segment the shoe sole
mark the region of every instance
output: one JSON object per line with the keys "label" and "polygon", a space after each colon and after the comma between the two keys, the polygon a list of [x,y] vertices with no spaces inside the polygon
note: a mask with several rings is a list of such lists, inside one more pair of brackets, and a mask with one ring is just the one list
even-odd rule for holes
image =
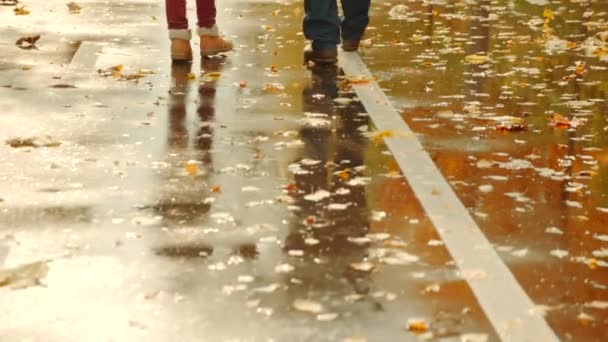
{"label": "shoe sole", "polygon": [[171,57],[172,61],[190,61],[193,59],[191,55],[172,55]]}
{"label": "shoe sole", "polygon": [[200,50],[201,56],[205,57],[209,56],[213,56],[217,55],[221,53],[226,53],[232,51],[232,49],[215,49],[213,50]]}
{"label": "shoe sole", "polygon": [[311,56],[304,55],[304,62],[306,63],[310,61],[311,61],[317,64],[336,64],[338,61],[337,57],[328,57],[322,58]]}

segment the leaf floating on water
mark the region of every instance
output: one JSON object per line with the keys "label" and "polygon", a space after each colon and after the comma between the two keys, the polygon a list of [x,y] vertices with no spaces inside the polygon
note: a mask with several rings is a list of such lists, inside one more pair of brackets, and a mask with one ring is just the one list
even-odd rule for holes
{"label": "leaf floating on water", "polygon": [[380,130],[382,131],[378,131],[372,132],[366,135],[376,144],[381,144],[384,140],[386,138],[390,138],[394,136],[394,134],[392,130]]}
{"label": "leaf floating on water", "polygon": [[349,104],[353,101],[351,98],[339,97],[337,99],[336,97],[333,101],[339,105],[343,105],[345,106]]}
{"label": "leaf floating on water", "polygon": [[482,64],[486,63],[491,60],[490,59],[488,56],[484,55],[473,54],[465,57],[465,62],[469,63],[470,64]]}
{"label": "leaf floating on water", "polygon": [[32,12],[29,10],[24,6],[19,6],[14,9],[14,14],[18,16],[28,15]]}
{"label": "leaf floating on water", "polygon": [[372,79],[366,76],[361,75],[357,76],[347,76],[344,82],[345,82],[346,85],[360,85],[369,83],[373,80]]}
{"label": "leaf floating on water", "polygon": [[325,190],[317,190],[317,191],[311,194],[304,196],[304,199],[310,201],[317,202],[330,197],[330,195],[332,194]]}
{"label": "leaf floating on water", "polygon": [[348,237],[347,240],[348,241],[356,245],[360,245],[360,246],[368,244],[369,244],[373,241],[370,238],[366,237]]}
{"label": "leaf floating on water", "polygon": [[549,234],[552,234],[561,235],[565,233],[560,229],[556,227],[549,227],[545,229],[545,232]]}
{"label": "leaf floating on water", "polygon": [[268,93],[272,93],[281,91],[285,88],[283,84],[276,82],[272,83],[269,83],[264,86],[264,91]]}
{"label": "leaf floating on water", "polygon": [[418,333],[423,333],[429,330],[429,326],[427,322],[425,320],[417,318],[413,318],[408,320],[407,326],[407,330],[411,332]]}
{"label": "leaf floating on water", "polygon": [[569,252],[564,250],[556,249],[551,251],[550,250],[550,255],[554,256],[560,259],[561,259],[569,255]]}
{"label": "leaf floating on water", "polygon": [[590,308],[604,310],[608,309],[608,301],[591,301],[593,302],[585,303],[584,305],[585,307]]}
{"label": "leaf floating on water", "polygon": [[295,268],[295,267],[289,264],[280,264],[275,267],[275,272],[278,273],[287,273],[292,272]]}
{"label": "leaf floating on water", "polygon": [[595,239],[601,241],[608,242],[608,235],[597,235],[597,234],[592,237]]}
{"label": "leaf floating on water", "polygon": [[277,283],[273,283],[271,284],[266,286],[253,289],[254,292],[265,293],[270,293],[274,292],[282,287],[282,285]]}
{"label": "leaf floating on water", "polygon": [[583,312],[581,312],[577,317],[577,319],[581,324],[586,325],[587,325],[594,321],[595,319],[594,317],[590,315]]}
{"label": "leaf floating on water", "polygon": [[37,43],[37,42],[41,37],[40,35],[37,35],[33,36],[29,36],[23,37],[17,40],[15,44],[15,45],[24,50],[35,49],[37,48],[35,44]]}
{"label": "leaf floating on water", "polygon": [[48,147],[59,147],[61,144],[61,142],[52,140],[50,137],[39,138],[37,137],[29,137],[27,138],[14,138],[6,140],[6,144],[14,148],[33,147],[33,148]]}
{"label": "leaf floating on water", "polygon": [[0,269],[0,287],[8,286],[14,290],[22,289],[33,286],[41,285],[41,280],[47,276],[49,269],[46,261],[41,261],[23,265],[9,269]]}
{"label": "leaf floating on water", "polygon": [[319,303],[311,300],[303,299],[296,299],[293,303],[293,307],[297,310],[303,312],[305,312],[315,314],[321,313],[323,310],[323,306]]}
{"label": "leaf floating on water", "polygon": [[401,4],[395,6],[390,9],[388,14],[391,19],[398,20],[408,20],[410,17],[410,11],[408,7],[405,5]]}
{"label": "leaf floating on water", "polygon": [[561,129],[571,128],[575,128],[582,125],[586,122],[586,119],[582,118],[576,118],[570,119],[559,114],[553,114],[550,118],[551,125],[557,128],[563,128]]}
{"label": "leaf floating on water", "polygon": [[367,272],[368,272],[372,271],[375,267],[372,263],[365,261],[363,262],[351,263],[350,266],[350,268],[356,271]]}
{"label": "leaf floating on water", "polygon": [[74,2],[70,2],[65,5],[67,6],[70,13],[74,14],[78,14],[81,12],[82,8],[81,6]]}
{"label": "leaf floating on water", "polygon": [[331,321],[335,320],[338,316],[338,314],[336,313],[321,313],[323,314],[319,314],[316,316],[317,320],[322,321]]}

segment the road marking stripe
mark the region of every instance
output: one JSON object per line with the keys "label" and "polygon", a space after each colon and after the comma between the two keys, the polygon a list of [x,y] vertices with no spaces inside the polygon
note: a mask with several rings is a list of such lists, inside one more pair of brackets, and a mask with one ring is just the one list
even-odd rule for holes
{"label": "road marking stripe", "polygon": [[[535,305],[520,285],[472,218],[412,131],[393,106],[376,81],[367,83],[353,85],[354,89],[379,131],[390,130],[394,133],[392,137],[385,138],[386,144],[393,154],[407,180],[444,242],[446,246],[468,283],[489,320],[500,337],[504,341],[528,341],[539,342],[560,341],[544,319],[532,311]],[[358,54],[354,52],[345,52],[340,54],[340,65],[347,75],[374,78]]]}
{"label": "road marking stripe", "polygon": [[91,77],[91,73],[94,68],[102,48],[101,44],[95,42],[83,41],[76,52],[63,74],[62,79],[59,83],[69,85],[74,85],[79,81],[88,79]]}

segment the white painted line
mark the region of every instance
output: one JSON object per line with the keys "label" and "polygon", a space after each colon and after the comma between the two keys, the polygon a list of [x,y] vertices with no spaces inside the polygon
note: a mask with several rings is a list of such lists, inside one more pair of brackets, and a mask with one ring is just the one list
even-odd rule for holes
{"label": "white painted line", "polygon": [[[520,341],[541,342],[560,341],[542,316],[532,313],[535,305],[525,292],[489,242],[436,166],[419,141],[382,91],[377,82],[373,81],[368,83],[352,85],[354,89],[379,131],[388,130],[393,131],[393,136],[384,139],[413,190],[474,293],[480,305],[502,341]],[[340,64],[347,76],[373,77],[357,53],[353,52],[346,52],[340,54]]]}
{"label": "white painted line", "polygon": [[62,78],[57,83],[69,85],[75,85],[78,81],[90,78],[102,48],[101,44],[95,42],[83,41],[76,52],[63,74]]}

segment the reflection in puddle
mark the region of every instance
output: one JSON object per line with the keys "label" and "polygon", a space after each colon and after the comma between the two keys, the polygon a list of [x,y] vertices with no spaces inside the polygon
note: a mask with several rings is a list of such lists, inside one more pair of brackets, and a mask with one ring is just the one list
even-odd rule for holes
{"label": "reflection in puddle", "polygon": [[156,254],[161,256],[165,256],[175,258],[194,258],[205,257],[210,256],[213,252],[213,247],[203,244],[199,244],[193,243],[191,244],[184,244],[165,246],[156,249]]}
{"label": "reflection in puddle", "polygon": [[52,206],[50,207],[35,207],[13,208],[5,208],[0,210],[0,222],[6,227],[12,227],[34,223],[42,222],[49,223],[90,223],[92,219],[91,207],[87,206]]}

